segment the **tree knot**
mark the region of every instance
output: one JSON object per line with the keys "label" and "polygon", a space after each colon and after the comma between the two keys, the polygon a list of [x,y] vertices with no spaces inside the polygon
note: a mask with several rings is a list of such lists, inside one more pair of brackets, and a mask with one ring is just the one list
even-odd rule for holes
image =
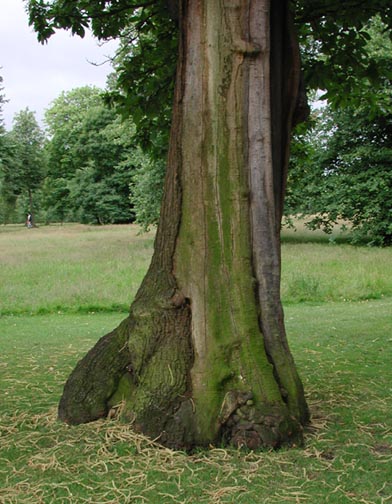
{"label": "tree knot", "polygon": [[225,396],[222,404],[218,419],[220,424],[223,425],[225,424],[234,412],[244,405],[253,398],[253,393],[250,391],[228,391]]}

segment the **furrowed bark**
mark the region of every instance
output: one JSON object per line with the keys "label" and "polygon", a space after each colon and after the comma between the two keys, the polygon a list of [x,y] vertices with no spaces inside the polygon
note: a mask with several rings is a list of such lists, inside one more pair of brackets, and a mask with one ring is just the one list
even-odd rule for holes
{"label": "furrowed bark", "polygon": [[288,159],[289,143],[299,88],[299,56],[286,1],[274,6],[267,0],[182,0],[179,7],[181,38],[171,140],[163,204],[152,263],[132,306],[129,318],[115,331],[101,340],[78,365],[66,384],[59,410],[60,418],[71,423],[92,420],[106,414],[121,402],[123,417],[134,423],[135,428],[170,446],[188,448],[222,441],[253,448],[300,442],[302,427],[309,417],[301,383],[286,341],[280,297],[280,251],[279,234]]}
{"label": "furrowed bark", "polygon": [[248,158],[250,175],[252,243],[255,274],[258,281],[258,295],[260,306],[260,326],[264,337],[267,354],[274,366],[275,376],[281,388],[282,395],[292,414],[303,422],[307,421],[308,415],[301,382],[297,373],[286,339],[280,295],[281,256],[280,251],[280,231],[288,163],[290,139],[298,97],[300,80],[300,64],[298,47],[286,2],[266,2],[257,4],[251,12],[250,35],[262,49],[260,58],[253,61],[249,71]]}

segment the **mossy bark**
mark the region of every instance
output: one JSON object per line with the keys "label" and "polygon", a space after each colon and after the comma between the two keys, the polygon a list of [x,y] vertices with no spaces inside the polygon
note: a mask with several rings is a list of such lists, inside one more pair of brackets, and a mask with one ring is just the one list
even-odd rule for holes
{"label": "mossy bark", "polygon": [[70,423],[89,421],[105,415],[121,401],[123,417],[134,423],[135,428],[170,446],[186,448],[224,441],[253,448],[300,442],[303,425],[309,418],[301,382],[287,344],[280,300],[280,255],[279,232],[285,185],[291,127],[295,120],[300,85],[298,49],[291,24],[287,3],[262,0],[182,0],[180,10],[181,39],[170,150],[162,211],[151,265],[126,320],[114,331],[102,339],[78,365],[66,384],[59,408],[59,417]]}

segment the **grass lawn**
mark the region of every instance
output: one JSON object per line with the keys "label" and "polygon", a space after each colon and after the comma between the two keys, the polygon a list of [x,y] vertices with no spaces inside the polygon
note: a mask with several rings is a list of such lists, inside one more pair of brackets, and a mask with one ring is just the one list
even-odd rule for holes
{"label": "grass lawn", "polygon": [[75,311],[84,312],[100,310],[108,311],[119,310],[126,310],[138,287],[149,264],[152,251],[153,233],[140,235],[138,226],[104,226],[63,225],[65,226],[45,226],[35,229],[28,229],[23,226],[11,226],[7,233],[8,226],[0,226],[0,313],[47,313],[59,311]]}
{"label": "grass lawn", "polygon": [[[46,226],[30,230],[20,225],[16,226],[0,226],[0,314],[71,312],[79,312],[127,310],[139,286],[150,261],[154,233],[140,234],[137,226],[86,226],[80,225]],[[329,241],[326,235],[317,235],[317,240],[306,232],[296,233],[285,230],[282,251],[282,299],[285,304],[302,302],[351,301],[392,297],[392,250],[350,246]]]}
{"label": "grass lawn", "polygon": [[[64,226],[29,231],[18,227],[0,232],[0,303],[3,314],[0,318],[0,503],[135,503],[254,504],[265,503],[352,503],[377,504],[392,503],[392,350],[392,252],[387,249],[354,248],[344,244],[288,242],[284,244],[283,288],[286,292],[286,324],[291,347],[306,389],[313,420],[305,434],[305,447],[255,453],[215,447],[188,455],[166,449],[132,432],[131,428],[116,421],[101,421],[73,428],[56,421],[56,409],[64,381],[75,364],[99,337],[119,323],[126,314],[123,309],[134,294],[139,275],[143,275],[151,253],[152,235],[138,236],[135,228],[127,226],[100,228]],[[58,277],[62,268],[69,269],[47,297],[45,278]],[[299,289],[289,288],[301,275],[304,279],[302,296],[293,296]],[[66,292],[78,277],[81,294],[77,298]],[[123,281],[123,298],[111,295]],[[14,299],[5,299],[12,280],[14,284]],[[92,289],[83,289],[83,279],[91,276]],[[45,264],[52,269],[52,276],[46,276]],[[316,277],[320,288],[310,288]],[[79,265],[79,276],[70,272]],[[332,296],[333,286],[340,291]]]}

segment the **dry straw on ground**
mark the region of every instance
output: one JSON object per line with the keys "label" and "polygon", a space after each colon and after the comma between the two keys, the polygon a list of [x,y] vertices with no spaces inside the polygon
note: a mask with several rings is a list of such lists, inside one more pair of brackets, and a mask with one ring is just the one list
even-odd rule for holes
{"label": "dry straw on ground", "polygon": [[[358,500],[339,482],[350,468],[336,465],[334,450],[320,450],[316,446],[324,441],[328,433],[329,418],[323,416],[319,404],[315,403],[312,408],[314,414],[312,424],[306,436],[306,448],[295,451],[298,458],[311,460],[312,464],[299,470],[290,451],[251,453],[212,447],[191,455],[161,447],[158,443],[132,431],[132,427],[116,420],[102,421],[76,427],[69,427],[56,421],[56,410],[32,416],[25,412],[16,412],[1,424],[2,450],[16,455],[0,461],[0,471],[6,484],[0,489],[0,504],[80,503],[176,503],[180,504],[201,503],[218,504],[239,502],[248,503],[315,503],[314,481],[317,477],[318,487],[334,498],[329,502],[360,502],[364,504],[390,503],[388,496],[382,497],[384,487],[378,498]],[[391,447],[372,444],[370,428],[365,425],[357,425],[369,440],[368,449],[375,453],[380,464],[392,463]],[[335,475],[334,486],[322,479],[322,472]],[[282,486],[277,481],[277,477],[286,483]],[[262,498],[268,488],[268,497]]]}

